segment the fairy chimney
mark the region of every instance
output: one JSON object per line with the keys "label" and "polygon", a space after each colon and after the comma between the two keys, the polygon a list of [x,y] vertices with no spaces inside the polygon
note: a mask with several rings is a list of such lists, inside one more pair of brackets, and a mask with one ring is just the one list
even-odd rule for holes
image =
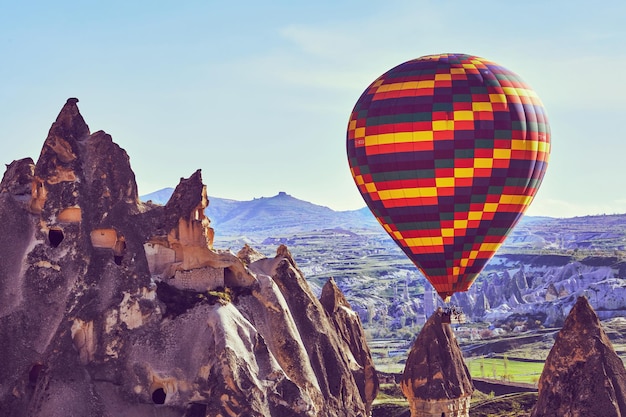
{"label": "fairy chimney", "polygon": [[621,360],[614,350],[608,337],[602,328],[597,316],[585,297],[579,297],[566,319],[563,327],[558,334],[546,361],[538,386],[539,392],[538,400],[532,413],[531,417],[566,417],[570,416],[603,417],[616,417],[626,415],[626,370]]}
{"label": "fairy chimney", "polygon": [[468,417],[471,396],[473,391],[473,386],[469,372],[464,362],[461,350],[449,323],[449,315],[440,308],[433,313],[424,326],[414,343],[408,356],[401,382],[401,388],[410,405],[411,417]]}
{"label": "fairy chimney", "polygon": [[372,404],[379,392],[379,381],[359,316],[352,308],[332,276],[322,288],[320,301],[338,332],[352,354],[357,365],[353,370],[353,374],[363,400],[366,406],[366,415],[370,414]]}
{"label": "fairy chimney", "polygon": [[286,247],[280,246],[274,259],[265,259],[249,247],[236,256],[229,251],[212,249],[212,228],[203,211],[208,203],[200,170],[181,180],[165,206],[140,201],[129,157],[103,130],[92,134],[77,108],[77,98],[68,99],[50,130],[36,165],[31,157],[11,162],[0,182],[0,359],[0,415],[15,417],[100,416],[147,416],[363,417],[368,411],[360,390],[363,384],[356,377],[353,357],[320,301],[316,298]]}

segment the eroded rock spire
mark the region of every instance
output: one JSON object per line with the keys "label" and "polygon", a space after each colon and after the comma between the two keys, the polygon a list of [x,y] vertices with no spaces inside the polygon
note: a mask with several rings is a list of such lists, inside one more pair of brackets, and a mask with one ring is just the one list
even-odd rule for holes
{"label": "eroded rock spire", "polygon": [[347,345],[355,360],[359,367],[353,371],[354,376],[357,383],[363,400],[367,407],[367,413],[369,414],[372,404],[378,393],[379,387],[379,382],[369,348],[367,345],[366,338],[359,316],[352,308],[332,277],[330,278],[323,287],[320,299],[322,305],[332,320],[340,335]]}
{"label": "eroded rock spire", "polygon": [[431,315],[415,341],[408,356],[401,382],[401,389],[409,401],[412,417],[467,417],[473,388],[471,377],[463,359],[462,352],[449,323],[445,319],[447,314],[440,308]]}
{"label": "eroded rock spire", "polygon": [[137,417],[160,415],[177,416],[227,416],[360,417],[366,415],[366,405],[359,392],[354,358],[285,246],[278,248],[275,259],[266,259],[248,248],[240,252],[242,260],[230,252],[212,249],[212,229],[204,211],[208,203],[200,170],[181,180],[167,206],[140,202],[128,155],[103,130],[90,134],[74,99],[69,99],[51,128],[36,165],[29,157],[9,164],[0,185],[0,303],[0,414],[15,417],[131,415]]}
{"label": "eroded rock spire", "polygon": [[565,321],[564,325],[558,334],[554,345],[549,354],[539,381],[539,394],[538,401],[532,413],[532,417],[567,417],[571,416],[602,417],[616,417],[626,415],[626,370],[621,360],[614,350],[608,337],[602,328],[599,319],[585,297],[579,297]]}

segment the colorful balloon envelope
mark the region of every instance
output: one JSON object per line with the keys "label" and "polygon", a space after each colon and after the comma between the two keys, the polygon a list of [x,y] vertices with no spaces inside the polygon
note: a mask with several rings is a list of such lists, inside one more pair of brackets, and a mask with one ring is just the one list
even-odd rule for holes
{"label": "colorful balloon envelope", "polygon": [[440,54],[421,57],[398,65],[378,78],[363,92],[352,112],[347,131],[347,153],[352,175],[366,203],[380,223],[431,283],[442,298],[447,301],[453,293],[467,290],[519,220],[535,196],[546,170],[550,151],[550,131],[544,107],[536,94],[518,75],[495,63],[479,57],[462,54]]}

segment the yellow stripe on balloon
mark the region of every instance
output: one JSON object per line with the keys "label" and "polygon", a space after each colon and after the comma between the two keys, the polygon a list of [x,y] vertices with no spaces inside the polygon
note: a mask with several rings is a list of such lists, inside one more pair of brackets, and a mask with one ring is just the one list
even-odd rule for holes
{"label": "yellow stripe on balloon", "polygon": [[483,211],[493,213],[497,211],[499,203],[485,203]]}
{"label": "yellow stripe on balloon", "polygon": [[436,187],[423,187],[421,188],[405,188],[399,189],[383,190],[379,191],[379,195],[382,200],[402,199],[407,198],[430,197],[434,197],[438,195]]}
{"label": "yellow stripe on balloon", "polygon": [[454,187],[455,185],[455,178],[451,177],[446,177],[442,178],[435,178],[437,188],[450,187]]}
{"label": "yellow stripe on balloon", "polygon": [[413,132],[409,132],[389,133],[374,135],[369,135],[365,137],[365,146],[382,145],[403,143],[424,142],[433,141],[433,135],[432,131],[415,131]]}
{"label": "yellow stripe on balloon", "polygon": [[372,193],[377,191],[376,187],[374,183],[367,183],[366,182],[365,187],[368,193]]}
{"label": "yellow stripe on balloon", "polygon": [[409,82],[393,83],[382,85],[376,90],[376,93],[382,93],[394,91],[398,91],[408,89],[418,89],[418,81],[412,81],[414,82]]}
{"label": "yellow stripe on balloon", "polygon": [[472,110],[475,111],[493,111],[493,107],[491,102],[473,102],[472,105]]}
{"label": "yellow stripe on balloon", "polygon": [[463,229],[467,228],[468,222],[468,220],[454,220],[454,229]]}
{"label": "yellow stripe on balloon", "polygon": [[452,120],[436,120],[432,121],[432,130],[435,131],[439,131],[454,130],[454,121]]}
{"label": "yellow stripe on balloon", "polygon": [[474,120],[474,116],[473,111],[469,110],[461,110],[457,111],[453,111],[453,117],[455,121],[468,120]]}
{"label": "yellow stripe on balloon", "polygon": [[525,140],[515,139],[511,141],[511,149],[516,150],[523,150],[543,152],[544,153],[548,151],[550,146],[548,142],[544,142],[533,140]]}
{"label": "yellow stripe on balloon", "polygon": [[489,94],[489,96],[490,102],[495,103],[507,103],[507,99],[505,94]]}
{"label": "yellow stripe on balloon", "polygon": [[409,238],[405,239],[408,246],[413,247],[435,246],[439,246],[443,245],[443,238],[435,236],[436,237],[427,237]]}
{"label": "yellow stripe on balloon", "polygon": [[474,175],[474,168],[454,168],[454,174],[455,178],[472,178]]}
{"label": "yellow stripe on balloon", "polygon": [[521,195],[508,195],[504,194],[500,196],[499,204],[508,204],[527,205],[532,201],[532,197],[531,196]]}
{"label": "yellow stripe on balloon", "polygon": [[497,251],[497,250],[501,245],[501,243],[482,243],[479,250],[482,251]]}
{"label": "yellow stripe on balloon", "polygon": [[454,237],[454,229],[452,228],[442,228],[441,231],[441,236],[444,237]]}
{"label": "yellow stripe on balloon", "polygon": [[468,220],[473,221],[482,219],[482,212],[480,211],[470,211],[468,214]]}
{"label": "yellow stripe on balloon", "polygon": [[519,96],[536,98],[538,97],[536,93],[532,90],[530,90],[525,88],[509,87],[502,87],[503,91],[508,95],[515,95]]}
{"label": "yellow stripe on balloon", "polygon": [[511,158],[511,149],[494,149],[493,152],[493,159],[507,159],[507,160]]}
{"label": "yellow stripe on balloon", "polygon": [[435,86],[435,81],[433,80],[419,80],[418,83],[418,88],[421,89],[427,89],[434,88]]}
{"label": "yellow stripe on balloon", "polygon": [[492,168],[493,166],[493,159],[491,158],[475,158],[474,161],[474,168]]}

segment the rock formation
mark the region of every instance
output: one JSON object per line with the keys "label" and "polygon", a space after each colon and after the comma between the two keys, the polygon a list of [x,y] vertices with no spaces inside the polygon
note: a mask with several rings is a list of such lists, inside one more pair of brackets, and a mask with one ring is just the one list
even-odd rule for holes
{"label": "rock formation", "polygon": [[[547,327],[562,327],[567,314],[581,295],[587,297],[601,320],[624,316],[626,312],[626,278],[624,264],[615,257],[602,257],[580,261],[571,261],[567,255],[543,255],[526,258],[521,258],[513,254],[496,255],[493,267],[487,268],[486,276],[479,278],[466,294],[458,293],[452,297],[452,302],[461,307],[470,318],[476,321],[485,321],[500,324],[508,321],[511,316],[516,321],[525,318],[534,322],[538,316],[544,316],[540,323]],[[494,269],[496,264],[498,272],[487,272]]]}
{"label": "rock formation", "polygon": [[532,413],[532,417],[572,417],[576,416],[595,417],[614,417],[626,415],[626,370],[621,360],[614,350],[610,341],[602,328],[597,316],[585,297],[579,297],[566,319],[563,327],[558,334],[554,345],[549,354],[539,381],[539,395],[537,403]]}
{"label": "rock formation", "polygon": [[[314,297],[286,247],[279,247],[275,258],[268,259],[246,246],[238,255],[212,248],[213,230],[203,212],[208,203],[200,171],[181,181],[165,206],[140,202],[128,155],[102,130],[92,134],[79,112],[76,99],[69,99],[51,128],[36,165],[29,157],[9,164],[0,185],[0,310],[0,411],[13,417],[100,416],[187,416],[365,416],[372,401],[370,388],[376,384],[376,374],[366,370],[372,362],[366,347],[346,344],[346,327],[326,312],[319,300]],[[363,330],[354,323],[350,330],[357,334]],[[351,349],[366,356],[355,357]]]}
{"label": "rock formation", "polygon": [[379,387],[379,383],[370,352],[359,316],[351,307],[345,297],[336,284],[335,280],[331,278],[327,282],[322,289],[320,300],[324,308],[329,315],[340,336],[347,345],[358,367],[352,371],[356,381],[359,386],[361,397],[368,407],[368,415],[370,412],[369,407],[377,396]]}
{"label": "rock formation", "polygon": [[408,356],[401,382],[401,388],[410,405],[412,417],[467,417],[469,413],[470,401],[473,390],[473,386],[469,372],[465,364],[460,347],[449,323],[449,314],[440,309],[433,313],[424,326],[413,344]]}

